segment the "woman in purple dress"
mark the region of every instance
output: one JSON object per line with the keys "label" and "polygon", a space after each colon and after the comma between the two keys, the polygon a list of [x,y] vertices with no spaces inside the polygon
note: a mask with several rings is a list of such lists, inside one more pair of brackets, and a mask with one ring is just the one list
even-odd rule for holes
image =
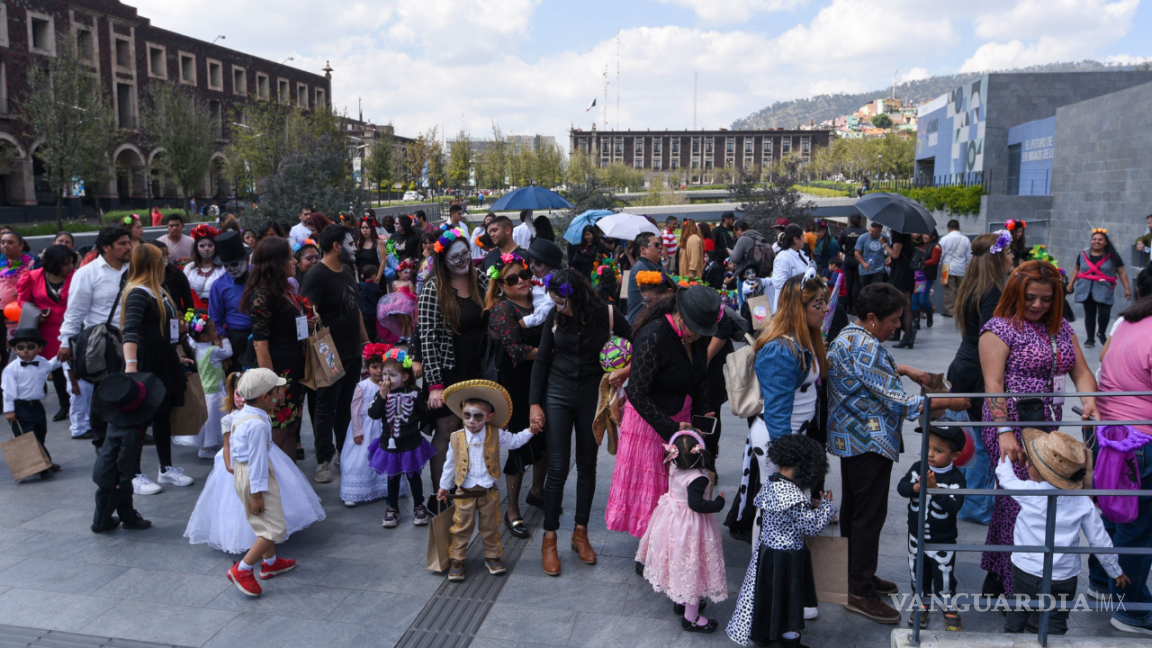
{"label": "woman in purple dress", "polygon": [[[1086,362],[1071,325],[1063,320],[1063,291],[1057,267],[1045,261],[1027,261],[1012,272],[992,319],[984,325],[979,344],[980,360],[987,392],[1025,394],[1063,391],[1065,374],[1070,375],[1079,393],[1096,391],[1096,381]],[[1006,456],[1013,462],[1016,476],[1027,479],[1026,459],[1020,429],[1006,424],[1012,421],[1062,421],[1062,399],[986,398],[983,407],[984,421],[1004,423],[999,427],[982,427],[982,437],[990,459],[990,479],[995,479],[994,470],[1001,457]],[[1011,497],[996,497],[986,540],[987,545],[1013,545],[1013,530],[1020,507]],[[988,572],[983,589],[986,595],[995,596],[1012,592],[1010,554],[984,552],[980,566]],[[1085,418],[1098,416],[1094,397],[1081,397]]]}

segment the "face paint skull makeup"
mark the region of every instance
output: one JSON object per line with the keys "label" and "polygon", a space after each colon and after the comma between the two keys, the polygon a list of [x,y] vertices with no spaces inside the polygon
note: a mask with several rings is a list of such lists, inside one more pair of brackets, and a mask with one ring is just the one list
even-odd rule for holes
{"label": "face paint skull makeup", "polygon": [[471,259],[466,244],[461,241],[454,241],[448,250],[446,257],[446,264],[450,273],[459,276],[466,274],[471,264]]}
{"label": "face paint skull makeup", "polygon": [[238,279],[247,273],[248,268],[248,264],[246,260],[241,260],[224,264],[224,269],[229,275],[235,279]]}
{"label": "face paint skull makeup", "polygon": [[488,412],[480,406],[468,405],[463,408],[462,412],[464,424],[468,431],[476,433],[484,429]]}
{"label": "face paint skull makeup", "polygon": [[342,245],[340,249],[339,257],[341,262],[346,265],[351,265],[355,264],[356,258],[356,252],[353,238],[351,234],[346,234]]}
{"label": "face paint skull makeup", "polygon": [[402,373],[392,368],[385,368],[382,373],[381,378],[381,383],[387,381],[390,389],[395,390],[402,388],[404,385],[404,377]]}

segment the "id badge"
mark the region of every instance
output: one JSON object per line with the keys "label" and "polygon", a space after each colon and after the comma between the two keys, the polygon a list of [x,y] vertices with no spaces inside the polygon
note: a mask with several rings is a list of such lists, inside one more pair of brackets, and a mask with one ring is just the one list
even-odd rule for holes
{"label": "id badge", "polygon": [[170,342],[174,344],[179,342],[179,324],[178,320],[174,319],[170,319]]}
{"label": "id badge", "polygon": [[[1053,378],[1053,392],[1055,393],[1062,394],[1065,390],[1065,383],[1066,375],[1060,375]],[[1062,406],[1065,400],[1063,396],[1054,396],[1052,400],[1053,406]]]}
{"label": "id badge", "polygon": [[308,324],[308,319],[304,316],[300,316],[296,318],[296,332],[298,341],[304,341],[309,337]]}

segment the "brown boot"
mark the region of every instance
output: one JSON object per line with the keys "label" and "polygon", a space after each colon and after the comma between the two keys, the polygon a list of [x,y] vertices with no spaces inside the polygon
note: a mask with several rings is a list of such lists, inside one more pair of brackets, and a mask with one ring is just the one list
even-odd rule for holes
{"label": "brown boot", "polygon": [[900,613],[882,601],[880,596],[861,597],[848,594],[848,604],[844,607],[847,611],[855,613],[877,622],[885,624],[898,624],[901,618]]}
{"label": "brown boot", "polygon": [[557,537],[554,535],[551,536],[545,535],[542,542],[542,561],[543,571],[550,576],[559,576],[561,572],[561,565],[557,550]]}
{"label": "brown boot", "polygon": [[587,527],[577,525],[573,531],[571,545],[573,550],[577,552],[581,561],[586,564],[593,565],[597,563],[597,557],[588,540],[587,535]]}

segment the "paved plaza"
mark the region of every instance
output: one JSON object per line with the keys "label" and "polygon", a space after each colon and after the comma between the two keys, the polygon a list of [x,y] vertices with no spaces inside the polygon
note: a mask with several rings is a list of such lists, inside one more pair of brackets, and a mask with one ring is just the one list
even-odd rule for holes
{"label": "paved plaza", "polygon": [[[191,488],[166,487],[160,495],[136,498],[136,508],[155,525],[149,531],[90,533],[94,490],[90,473],[94,455],[90,442],[70,440],[64,423],[49,424],[48,447],[63,470],[45,483],[36,478],[14,485],[4,467],[0,484],[0,646],[26,645],[53,631],[36,645],[131,645],[135,642],[214,648],[291,648],[415,645],[418,638],[443,640],[429,644],[492,648],[574,646],[634,648],[731,645],[723,631],[748,564],[750,547],[723,534],[730,599],[707,608],[706,615],[722,620],[721,630],[712,636],[683,633],[667,599],[634,574],[633,557],[639,540],[606,530],[603,517],[615,458],[602,448],[589,537],[600,558],[597,566],[585,566],[569,552],[575,477],[569,479],[559,545],[564,575],[548,578],[540,569],[540,511],[524,507],[534,537],[528,541],[506,542],[509,570],[502,578],[484,572],[474,538],[467,582],[452,585],[426,569],[427,528],[411,526],[411,500],[401,500],[401,526],[382,530],[383,500],[347,510],[339,500],[339,480],[315,487],[326,507],[327,519],[293,536],[278,552],[299,561],[298,570],[264,583],[265,595],[255,600],[242,596],[224,577],[235,558],[202,545],[190,546],[182,533],[213,462],[197,458],[195,449],[174,446],[174,462],[197,480]],[[908,423],[905,427],[906,452],[894,471],[878,574],[910,591],[906,547],[906,503],[896,495],[895,483],[918,456],[919,436]],[[811,647],[887,647],[892,628],[846,613],[840,606],[820,605],[821,617],[809,624],[803,641]],[[950,319],[939,318],[935,328],[921,331],[914,351],[893,349],[895,360],[935,372],[945,371],[959,341]],[[736,494],[746,427],[724,408],[718,490]],[[1105,613],[1073,613],[1068,635],[1116,636]],[[984,577],[977,554],[960,554],[957,572],[963,592],[978,593]],[[1004,624],[1000,613],[968,613],[963,617],[964,631],[995,632]],[[960,543],[983,543],[986,527],[960,522]],[[311,429],[305,421],[306,460],[299,466],[310,477],[315,467]],[[827,485],[840,498],[839,462],[833,458]],[[154,448],[143,451],[144,468],[154,479],[157,465]],[[930,633],[943,632],[942,619],[934,613]],[[1097,350],[1089,350],[1091,367],[1098,367]],[[45,409],[55,413],[54,395]],[[1079,592],[1086,588],[1086,567]]]}

